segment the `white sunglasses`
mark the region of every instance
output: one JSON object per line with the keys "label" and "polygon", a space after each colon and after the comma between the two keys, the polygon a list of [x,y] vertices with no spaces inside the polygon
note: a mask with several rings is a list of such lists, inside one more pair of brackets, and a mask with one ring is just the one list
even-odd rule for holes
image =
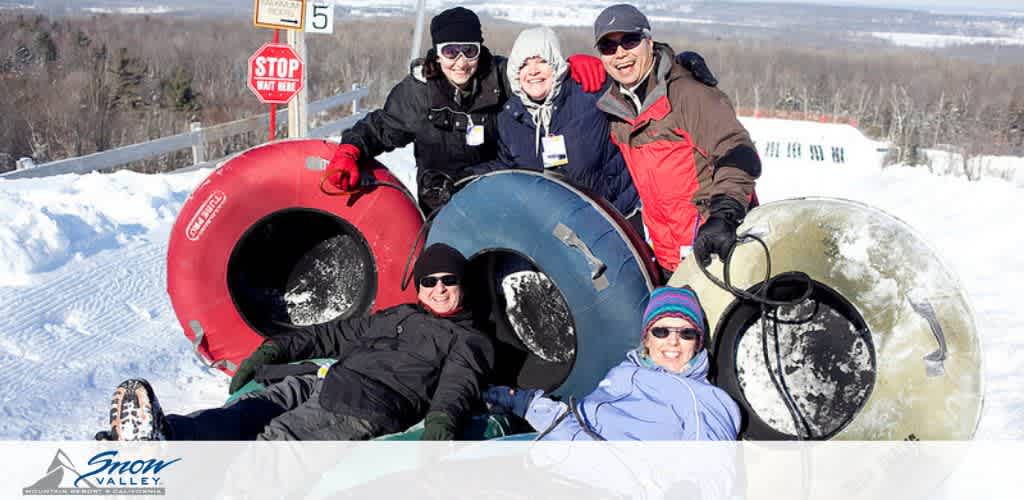
{"label": "white sunglasses", "polygon": [[478,58],[481,52],[481,44],[478,42],[449,42],[436,45],[436,52],[445,58],[452,60],[456,59],[461,55],[468,60],[474,60]]}

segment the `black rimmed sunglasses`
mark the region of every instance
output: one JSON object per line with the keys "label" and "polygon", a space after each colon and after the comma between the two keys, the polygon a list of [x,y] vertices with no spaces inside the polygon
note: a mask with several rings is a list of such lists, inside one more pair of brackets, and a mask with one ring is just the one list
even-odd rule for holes
{"label": "black rimmed sunglasses", "polygon": [[662,339],[667,338],[672,333],[676,333],[684,340],[690,341],[691,340],[696,340],[699,336],[699,331],[692,328],[681,328],[659,327],[654,327],[650,329],[650,334],[657,338]]}
{"label": "black rimmed sunglasses", "polygon": [[420,279],[419,284],[425,288],[433,288],[439,281],[446,286],[453,286],[459,283],[458,277],[452,274],[448,274],[439,277],[435,276],[427,276]]}
{"label": "black rimmed sunglasses", "polygon": [[621,45],[624,50],[631,50],[640,45],[645,38],[645,35],[641,33],[627,33],[621,37],[618,41],[606,37],[599,40],[596,46],[600,54],[608,56],[613,55],[617,52],[617,48]]}

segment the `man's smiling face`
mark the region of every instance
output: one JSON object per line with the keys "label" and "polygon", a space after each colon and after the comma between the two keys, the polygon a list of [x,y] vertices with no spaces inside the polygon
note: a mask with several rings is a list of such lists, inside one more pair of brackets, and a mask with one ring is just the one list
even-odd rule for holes
{"label": "man's smiling face", "polygon": [[[648,38],[644,37],[639,44],[631,49],[626,49],[622,44],[618,45],[614,53],[609,55],[601,54],[600,58],[607,72],[612,78],[625,87],[631,87],[637,84],[647,73],[654,61],[652,41]],[[623,41],[623,37],[635,37],[635,34],[616,32],[605,35],[601,40],[619,43]]]}

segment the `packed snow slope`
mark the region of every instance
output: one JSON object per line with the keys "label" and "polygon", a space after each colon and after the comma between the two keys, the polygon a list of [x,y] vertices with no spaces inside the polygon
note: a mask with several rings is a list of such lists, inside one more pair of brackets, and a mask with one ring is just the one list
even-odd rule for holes
{"label": "packed snow slope", "polygon": [[[227,376],[204,368],[194,355],[177,322],[165,290],[165,261],[168,233],[190,190],[211,172],[206,170],[175,174],[144,175],[127,172],[21,180],[0,180],[0,288],[0,440],[86,440],[106,425],[110,396],[117,383],[130,376],[151,379],[166,410],[183,413],[222,403],[227,394]],[[1024,190],[1000,179],[970,182],[960,178],[933,176],[923,169],[841,166],[768,160],[757,189],[763,202],[806,195],[841,197],[870,204],[903,219],[922,233],[959,275],[974,304],[983,349],[986,402],[978,436],[982,439],[1024,439],[1024,322],[1018,308],[1024,294],[1024,233],[1016,218],[1024,212]],[[380,157],[407,183],[412,177],[411,147]]]}

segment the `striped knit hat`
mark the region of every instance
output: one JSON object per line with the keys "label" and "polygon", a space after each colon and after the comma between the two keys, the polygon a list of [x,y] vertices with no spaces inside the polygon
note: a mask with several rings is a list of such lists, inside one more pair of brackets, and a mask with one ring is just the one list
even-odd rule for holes
{"label": "striped knit hat", "polygon": [[688,285],[680,288],[666,286],[655,289],[651,294],[648,304],[643,315],[643,321],[642,338],[646,336],[648,330],[656,321],[666,317],[680,317],[692,322],[697,328],[700,333],[698,340],[698,349],[703,347],[706,335],[706,325],[704,312],[696,294]]}

